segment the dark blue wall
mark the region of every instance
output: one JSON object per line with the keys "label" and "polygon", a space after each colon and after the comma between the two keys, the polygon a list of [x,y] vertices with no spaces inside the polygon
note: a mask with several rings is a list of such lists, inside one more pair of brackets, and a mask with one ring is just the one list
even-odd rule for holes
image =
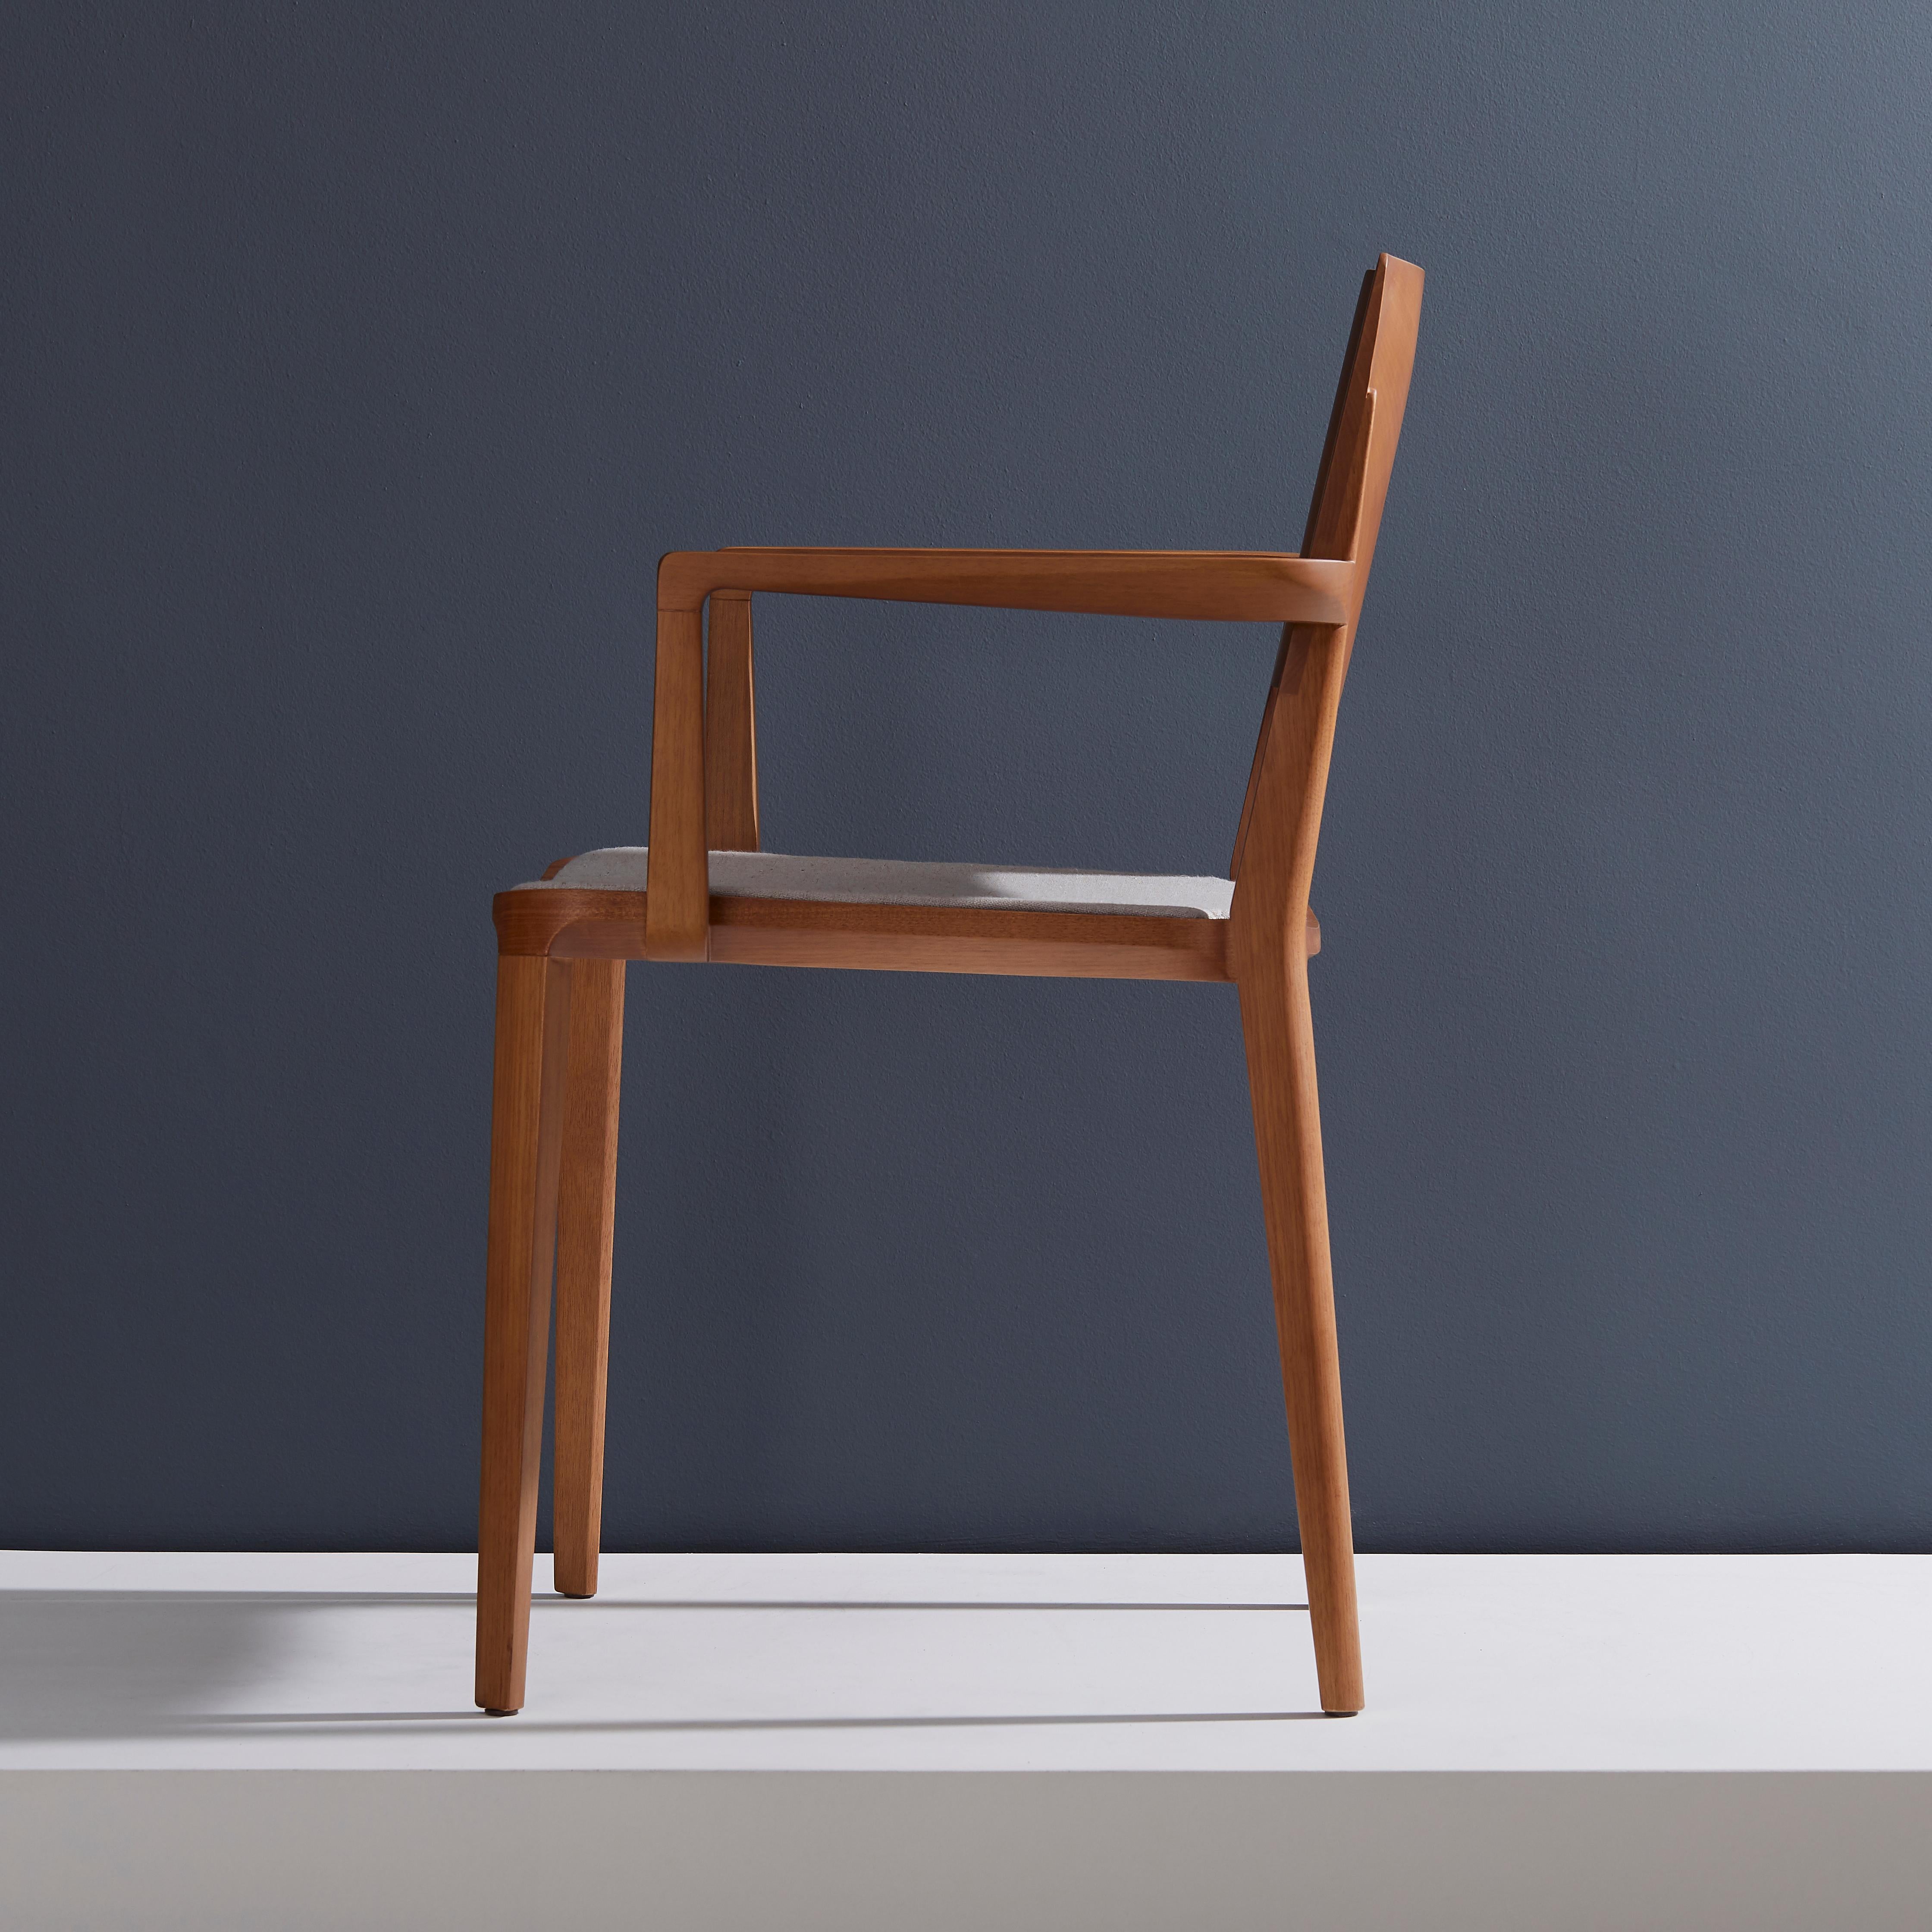
{"label": "dark blue wall", "polygon": [[[1318,885],[1317,1020],[1359,1532],[1378,1548],[1925,1548],[1932,1537],[1932,654],[1930,651],[1932,19],[1922,8],[1589,8],[740,4],[666,8],[15,7],[0,34],[0,547],[7,673],[0,746],[8,873],[0,1540],[71,1546],[461,1546],[473,1535],[494,889],[645,829],[652,568],[662,550],[740,542],[1282,547],[1296,541],[1359,273],[1385,247],[1428,270],[1421,358],[1339,745]],[[1230,989],[637,968],[632,974],[607,1523],[611,1546],[1272,1547],[1293,1530],[1238,1014]],[[759,620],[765,821],[772,848],[1211,871],[1225,866],[1274,640],[1267,631],[769,602]]]}

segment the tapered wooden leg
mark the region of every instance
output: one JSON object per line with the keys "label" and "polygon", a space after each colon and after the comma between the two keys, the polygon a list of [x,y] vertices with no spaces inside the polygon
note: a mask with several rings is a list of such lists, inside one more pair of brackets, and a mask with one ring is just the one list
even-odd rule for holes
{"label": "tapered wooden leg", "polygon": [[479,1540],[476,1702],[486,1709],[508,1713],[521,1708],[524,1694],[541,1449],[570,996],[569,965],[538,958],[503,956],[499,960],[486,1292],[484,1379]]}
{"label": "tapered wooden leg", "polygon": [[1239,985],[1285,1389],[1294,1484],[1322,1705],[1330,1713],[1354,1713],[1364,1705],[1352,1531],[1310,1010],[1305,959],[1298,945],[1256,964]]}
{"label": "tapered wooden leg", "polygon": [[564,1104],[556,1260],[556,1359],[554,1468],[555,1588],[564,1595],[587,1598],[596,1594],[598,1561],[625,972],[623,961],[586,960],[572,962],[568,1070]]}

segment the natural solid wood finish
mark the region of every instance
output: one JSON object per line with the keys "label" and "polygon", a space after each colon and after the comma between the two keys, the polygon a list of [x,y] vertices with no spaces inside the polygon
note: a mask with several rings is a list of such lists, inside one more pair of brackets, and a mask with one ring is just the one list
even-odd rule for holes
{"label": "natural solid wood finish", "polygon": [[1322,1707],[1335,1714],[1360,1711],[1364,1701],[1345,1440],[1306,958],[1276,958],[1264,967],[1251,963],[1238,982],[1256,1131],[1298,1513]]}
{"label": "natural solid wood finish", "polygon": [[713,902],[711,956],[714,961],[742,964],[1045,976],[1225,981],[1226,920],[988,908],[854,904],[822,902],[721,898]]}
{"label": "natural solid wood finish", "polygon": [[476,1701],[485,1709],[513,1712],[524,1703],[530,1603],[538,1486],[572,968],[562,961],[503,955],[499,962],[487,1267],[476,1683]]}
{"label": "natural solid wood finish", "polygon": [[608,1339],[626,968],[621,961],[580,958],[571,962],[568,1058],[563,1102],[556,1270],[556,1346],[554,1477],[555,1588],[566,1596],[590,1597],[596,1591],[600,1539]]}
{"label": "natural solid wood finish", "polygon": [[1286,942],[1296,903],[1305,907],[1346,656],[1341,627],[1293,627],[1276,690],[1231,925],[1230,960],[1240,994],[1295,1487],[1322,1708],[1334,1713],[1360,1709],[1364,1696],[1354,1592],[1352,1540],[1312,1025],[1305,960]]}
{"label": "natural solid wood finish", "polygon": [[[1209,980],[1228,980],[1228,920],[994,908],[952,908],[716,897],[710,904],[710,958],[718,962],[1053,976]],[[501,950],[532,956],[620,961],[644,958],[647,894],[555,888],[500,893],[494,904]],[[1304,948],[1311,956],[1320,950],[1320,927],[1311,910],[1304,920]]]}
{"label": "natural solid wood finish", "polygon": [[[493,1154],[478,1677],[478,1702],[509,1709],[521,1702],[549,1278],[548,1234],[556,1217],[558,1134],[568,1136],[560,1323],[559,1587],[594,1588],[622,964],[629,958],[888,970],[1235,982],[1243,1024],[1295,1486],[1322,1708],[1354,1712],[1364,1700],[1307,961],[1321,943],[1309,898],[1336,716],[1406,406],[1420,313],[1422,272],[1385,254],[1364,280],[1318,472],[1301,554],[751,549],[671,553],[661,561],[647,892],[520,889],[495,900],[501,962]],[[1283,625],[1235,841],[1232,916],[1226,921],[995,908],[946,908],[735,898],[709,894],[707,848],[758,849],[749,598],[758,591],[1154,616],[1280,621]],[[710,697],[700,626],[710,599]],[[570,1044],[568,1098],[562,1087],[566,1029]]]}
{"label": "natural solid wood finish", "polygon": [[1336,622],[1342,616],[1352,579],[1346,566],[1288,554],[747,547],[668,554],[659,562],[658,608],[696,610],[706,597],[724,589],[1088,614],[1219,620]]}
{"label": "natural solid wood finish", "polygon": [[714,850],[759,850],[751,597],[748,592],[716,592],[709,600],[705,712],[705,788],[709,847]]}
{"label": "natural solid wood finish", "polygon": [[1337,1712],[1360,1708],[1364,1694],[1354,1593],[1352,1544],[1312,1024],[1304,955],[1295,940],[1304,926],[1341,692],[1405,408],[1419,319],[1421,271],[1384,256],[1364,284],[1309,519],[1308,548],[1351,554],[1354,568],[1345,624],[1287,626],[1280,643],[1237,844],[1229,959],[1240,996],[1298,1502],[1323,1707]]}
{"label": "natural solid wood finish", "polygon": [[[1336,556],[1346,518],[1351,540],[1348,554],[1352,556],[1359,537],[1360,484],[1355,485],[1355,507],[1345,513],[1340,502],[1345,486],[1338,487],[1334,474],[1337,452],[1359,394],[1366,391],[1370,380],[1368,355],[1363,344],[1382,271],[1380,263],[1364,276],[1322,453],[1302,543],[1302,551],[1311,556]],[[1284,626],[1263,711],[1230,868],[1231,878],[1240,876],[1243,852],[1281,680],[1294,638],[1295,626]]]}
{"label": "natural solid wood finish", "polygon": [[644,958],[646,893],[552,887],[548,890],[519,890],[497,894],[492,903],[500,952],[526,956],[626,960]]}
{"label": "natural solid wood finish", "polygon": [[644,956],[662,961],[700,961],[705,958],[709,896],[704,725],[704,669],[700,613],[695,608],[658,610],[650,826],[649,908]]}

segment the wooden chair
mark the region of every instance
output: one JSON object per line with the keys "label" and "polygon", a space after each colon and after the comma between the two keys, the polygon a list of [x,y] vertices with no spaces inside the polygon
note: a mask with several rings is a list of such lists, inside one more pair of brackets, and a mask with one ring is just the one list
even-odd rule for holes
{"label": "wooden chair", "polygon": [[[1405,408],[1424,278],[1418,268],[1384,255],[1364,280],[1300,554],[752,548],[668,554],[660,563],[649,844],[567,860],[494,902],[500,944],[489,1208],[476,1699],[505,1714],[523,1706],[554,1260],[556,1284],[555,1583],[565,1595],[592,1595],[598,1565],[621,1032],[626,962],[632,959],[1222,982],[1238,986],[1251,1089],[1297,1501],[1322,1708],[1345,1714],[1363,1706],[1352,1547],[1306,962],[1319,942],[1308,898],[1337,710]],[[1284,626],[1227,880],[1194,880],[790,858],[758,849],[750,600],[759,591],[1144,616],[1281,622]]]}

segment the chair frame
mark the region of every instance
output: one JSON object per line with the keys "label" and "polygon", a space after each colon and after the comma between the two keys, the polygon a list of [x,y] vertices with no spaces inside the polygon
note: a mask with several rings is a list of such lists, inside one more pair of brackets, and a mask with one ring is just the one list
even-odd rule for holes
{"label": "chair frame", "polygon": [[[625,963],[632,959],[1234,982],[1246,1046],[1297,1502],[1322,1708],[1342,1714],[1364,1706],[1352,1540],[1306,960],[1320,942],[1309,898],[1336,716],[1406,405],[1419,318],[1422,271],[1385,254],[1364,278],[1319,467],[1301,554],[752,548],[668,554],[659,566],[647,892],[520,889],[494,900],[499,950],[488,1222],[476,1697],[485,1710],[512,1713],[524,1704],[553,1274],[556,1294],[555,1585],[565,1596],[590,1597],[597,1586]],[[1234,848],[1229,919],[734,898],[710,894],[707,851],[758,849],[751,598],[758,591],[1148,616],[1280,621],[1283,626]]]}

